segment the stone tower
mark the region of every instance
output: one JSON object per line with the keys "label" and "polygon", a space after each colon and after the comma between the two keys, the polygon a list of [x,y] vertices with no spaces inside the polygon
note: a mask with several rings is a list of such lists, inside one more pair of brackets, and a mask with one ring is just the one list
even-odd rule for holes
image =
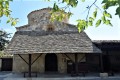
{"label": "stone tower", "polygon": [[[53,8],[44,8],[42,9],[33,11],[30,13],[29,13],[27,17],[28,17],[28,25],[25,25],[22,27],[17,28],[18,32],[20,30],[25,31],[23,30],[27,31],[25,30],[30,31],[28,30],[42,31],[40,30],[49,31],[53,30],[56,31],[61,30],[61,28],[59,26],[63,23],[61,23],[57,21],[51,22],[50,19],[50,13],[52,9]],[[64,18],[62,22],[64,23],[68,23],[68,18],[65,18],[65,20]]]}

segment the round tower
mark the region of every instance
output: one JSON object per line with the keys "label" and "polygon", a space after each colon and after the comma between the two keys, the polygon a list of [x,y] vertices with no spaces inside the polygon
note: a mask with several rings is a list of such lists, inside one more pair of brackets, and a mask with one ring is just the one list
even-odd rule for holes
{"label": "round tower", "polygon": [[[44,23],[42,24],[47,23],[51,22],[50,21],[50,11],[53,9],[51,8],[44,8],[42,9],[33,11],[30,13],[29,13],[27,17],[28,17],[28,24],[31,25],[37,24],[40,23]],[[64,18],[62,22],[68,23],[68,18],[65,18],[65,20]]]}
{"label": "round tower", "polygon": [[[38,29],[36,30],[46,30],[44,31],[49,30],[55,30],[55,26],[53,25],[58,24],[56,22],[58,21],[51,22],[50,19],[50,13],[52,9],[53,8],[44,8],[42,9],[33,11],[30,13],[29,13],[27,17],[28,17],[28,24],[33,27],[31,28],[34,30]],[[64,18],[62,22],[67,23],[68,23],[68,18],[65,18],[65,20]]]}

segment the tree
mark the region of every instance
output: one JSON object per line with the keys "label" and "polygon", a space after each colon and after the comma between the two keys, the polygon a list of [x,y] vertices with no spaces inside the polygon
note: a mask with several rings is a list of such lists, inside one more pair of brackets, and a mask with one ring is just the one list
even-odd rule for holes
{"label": "tree", "polygon": [[6,46],[9,42],[8,38],[10,38],[10,34],[7,33],[7,32],[0,30],[0,51],[4,50]]}
{"label": "tree", "polygon": [[[120,0],[102,0],[102,3],[100,4],[104,5],[102,7],[102,11],[96,4],[96,2],[99,0],[94,0],[93,3],[86,7],[88,11],[88,14],[86,15],[86,19],[78,19],[77,21],[77,25],[79,32],[85,29],[89,26],[93,26],[93,23],[95,23],[95,26],[98,27],[101,23],[112,26],[111,21],[112,17],[110,13],[107,12],[108,8],[110,8],[112,6],[117,6],[116,10],[116,14],[114,15],[118,15],[120,18]],[[62,7],[63,8],[59,7],[59,6],[56,1],[54,4],[53,9],[51,15],[52,13],[52,17],[53,21],[55,19],[59,21],[60,21],[66,17],[66,16],[69,18],[72,14],[73,13],[69,10],[67,13],[67,15],[66,14],[63,14],[66,9],[68,8],[68,9],[72,8],[76,8],[76,6],[77,6],[79,2],[85,2],[85,0],[80,0],[82,1],[78,0],[58,0],[58,2],[64,4],[65,2],[66,6]],[[92,6],[95,6],[96,7],[94,13],[93,11],[93,16],[89,16],[89,12],[90,12]],[[99,9],[102,13],[102,15],[100,19],[96,20],[97,15],[98,11]],[[57,15],[56,16],[56,12],[60,12],[62,14]]]}
{"label": "tree", "polygon": [[6,23],[10,23],[12,25],[10,26],[15,26],[17,24],[18,20],[18,18],[15,18],[11,17],[11,12],[12,12],[9,8],[10,1],[11,2],[14,0],[0,0],[0,20],[1,22],[1,18],[4,16],[8,18],[8,21],[7,19]]}
{"label": "tree", "polygon": [[[102,3],[101,4],[103,5],[102,9],[103,9],[101,18],[96,21],[96,17],[97,17],[98,10],[102,10],[96,5],[96,2],[99,0],[94,0],[93,3],[88,6],[86,6],[87,10],[88,10],[88,14],[86,15],[86,19],[78,19],[77,22],[78,22],[77,25],[79,32],[85,29],[89,26],[93,26],[93,24],[94,22],[97,28],[101,23],[112,26],[111,22],[110,21],[112,17],[110,13],[107,12],[108,8],[110,8],[112,6],[117,6],[116,10],[116,14],[114,15],[118,15],[120,18],[120,0],[102,0]],[[85,2],[85,0],[56,0],[56,1],[53,6],[53,9],[51,13],[51,21],[57,20],[60,21],[66,17],[70,18],[72,14],[72,12],[70,10],[72,8],[77,8],[75,7],[79,5],[77,4],[81,2]],[[14,0],[1,0],[0,3],[0,10],[1,8],[0,15],[0,19],[3,15],[4,16],[8,17],[8,19],[7,23],[11,23],[12,26],[16,25],[16,24],[18,20],[17,18],[13,18],[10,16],[11,10],[9,8],[9,3],[13,1]],[[89,12],[90,12],[92,6],[95,6],[96,8],[94,12],[93,11],[93,16],[89,16]],[[59,4],[65,4],[65,6],[63,7],[59,7]],[[70,9],[69,10],[69,11],[65,13],[66,9]],[[56,15],[56,13],[57,13],[60,12],[60,14]],[[47,1],[52,1],[50,0],[44,0]]]}

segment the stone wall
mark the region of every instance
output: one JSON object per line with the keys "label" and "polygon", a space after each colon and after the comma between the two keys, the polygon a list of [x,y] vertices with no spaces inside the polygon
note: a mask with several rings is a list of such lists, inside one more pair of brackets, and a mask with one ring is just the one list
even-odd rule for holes
{"label": "stone wall", "polygon": [[[13,63],[13,72],[24,72],[28,71],[28,66],[18,55],[14,55],[13,60],[14,58]],[[57,55],[58,63],[58,72],[61,73],[67,73],[67,60],[70,60],[63,54],[55,54]],[[42,54],[38,60],[32,65],[32,71],[41,72],[39,73],[44,73],[45,71],[45,55],[47,54]],[[85,63],[86,59],[82,57],[84,56],[86,55],[84,54],[79,54],[78,56],[78,60],[81,60],[83,63],[84,61]],[[38,54],[33,54],[32,57],[32,61],[36,59],[34,58],[38,58],[36,57],[40,55]],[[22,55],[21,55],[28,63],[28,55],[24,55],[26,54]],[[74,60],[74,54],[66,54],[73,60]],[[81,58],[82,58],[83,58],[82,61]]]}

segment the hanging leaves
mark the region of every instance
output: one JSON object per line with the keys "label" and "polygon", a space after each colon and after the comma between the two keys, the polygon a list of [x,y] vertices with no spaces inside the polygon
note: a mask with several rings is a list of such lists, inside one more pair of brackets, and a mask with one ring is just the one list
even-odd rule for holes
{"label": "hanging leaves", "polygon": [[106,11],[105,12],[104,10],[103,15],[109,18],[112,18],[111,14]]}
{"label": "hanging leaves", "polygon": [[[95,24],[96,27],[100,26],[101,23],[112,26],[111,22],[110,21],[112,17],[112,15],[111,14],[107,12],[107,9],[112,6],[116,6],[116,4],[118,8],[116,10],[116,15],[119,15],[120,18],[120,0],[103,0],[102,2],[103,6],[102,7],[104,11],[102,12],[102,10],[100,11],[103,13],[101,17],[101,18],[96,20],[98,14],[98,10],[97,9],[98,9],[101,10],[97,7],[99,6],[94,5],[96,6],[97,10],[96,8],[95,10],[92,15],[93,16],[89,16],[89,12],[88,13],[86,20],[82,19],[84,20],[80,19],[76,21],[79,22],[77,24],[78,30],[79,32],[87,28],[89,26],[95,26],[92,24],[96,23]],[[67,12],[67,15],[66,15],[59,11],[61,11],[61,10],[55,3],[54,6],[55,7],[54,10],[59,10],[57,11],[61,13],[63,14],[56,15],[55,14],[53,18],[61,21],[63,18],[63,17],[67,16],[69,19],[72,14],[71,12]],[[77,6],[78,2],[78,0],[62,0],[62,3],[65,3],[69,6],[73,7],[73,8]],[[96,0],[94,1],[92,5],[90,5],[87,7],[88,11],[90,10],[91,6],[95,4],[96,1]],[[86,0],[81,0],[81,2],[84,2]],[[57,16],[59,17],[56,17]]]}
{"label": "hanging leaves", "polygon": [[[97,21],[95,20],[97,16],[98,12],[96,8],[92,15],[92,16],[87,15],[89,16],[87,17],[88,20],[83,20],[81,19],[77,20],[78,24],[77,24],[79,31],[81,31],[88,27],[88,25],[91,26],[93,26],[94,23],[94,21],[97,28],[101,23],[108,25],[112,25],[110,21],[112,17],[110,13],[107,12],[107,9],[112,6],[117,6],[116,10],[116,14],[114,15],[118,15],[120,18],[120,0],[102,0],[103,7],[102,5],[102,7],[104,11],[100,20],[99,18]],[[64,9],[61,9],[58,5],[57,3],[54,3],[52,12],[51,13],[51,21],[58,20],[56,21],[61,21],[65,19],[66,18],[70,18],[72,16],[72,12],[71,11],[67,12],[65,12],[65,9],[68,8],[68,5],[70,9],[71,7],[74,8],[78,5],[78,1],[85,2],[85,0],[57,0],[58,2],[63,1],[60,3],[65,3],[67,4]],[[6,23],[10,23],[13,27],[14,26],[17,24],[18,20],[19,19],[13,18],[11,16],[11,12],[12,12],[9,8],[9,3],[14,0],[0,0],[0,18],[4,16],[8,17],[8,21],[7,19]],[[94,5],[97,0],[94,0],[96,1],[92,3],[94,4],[89,5],[87,8],[90,9],[92,5]],[[51,1],[49,0],[44,0],[47,1]],[[97,6],[96,6],[97,9],[98,8]],[[88,18],[89,17],[89,19]]]}
{"label": "hanging leaves", "polygon": [[9,8],[9,3],[13,1],[14,0],[0,0],[0,18],[4,16],[5,16],[9,19],[5,22],[7,23],[11,23],[11,26],[15,26],[17,24],[18,20],[17,18],[12,18],[10,13],[12,12]]}
{"label": "hanging leaves", "polygon": [[[105,10],[112,6],[117,6],[115,15],[118,15],[120,18],[120,0],[103,0],[102,3],[103,4],[105,4],[101,7]],[[106,16],[110,17],[112,16],[108,15]]]}
{"label": "hanging leaves", "polygon": [[80,20],[82,19],[76,21],[79,23],[77,25],[79,33],[80,32],[87,28],[88,26],[88,22],[84,20]]}

